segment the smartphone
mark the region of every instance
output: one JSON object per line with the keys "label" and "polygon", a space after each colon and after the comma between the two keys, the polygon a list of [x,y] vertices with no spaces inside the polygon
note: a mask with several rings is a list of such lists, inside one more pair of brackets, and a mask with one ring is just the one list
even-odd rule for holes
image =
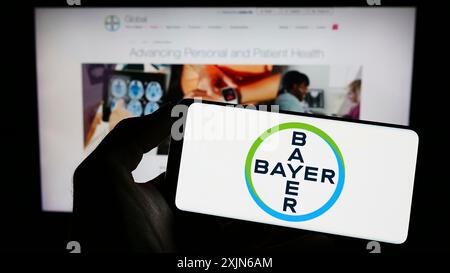
{"label": "smartphone", "polygon": [[167,172],[177,179],[175,202],[177,208],[184,211],[237,219],[293,228],[398,244],[407,240],[419,139],[417,134],[407,127],[373,122],[350,121],[334,117],[326,117],[280,111],[274,111],[277,107],[258,109],[254,106],[247,107],[204,101],[185,100],[180,104],[186,108],[181,139],[171,142]]}

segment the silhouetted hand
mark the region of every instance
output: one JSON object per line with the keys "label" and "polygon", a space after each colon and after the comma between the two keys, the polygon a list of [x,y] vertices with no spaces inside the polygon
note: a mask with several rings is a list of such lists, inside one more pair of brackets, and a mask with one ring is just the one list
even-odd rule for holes
{"label": "silhouetted hand", "polygon": [[[229,251],[237,252],[242,251],[294,251],[311,250],[318,247],[321,249],[330,242],[325,236],[305,233],[298,230],[205,215],[181,211],[175,208],[175,194],[177,173],[169,170],[165,177],[163,173],[153,180],[143,184],[135,183],[131,173],[136,168],[144,154],[159,144],[165,137],[169,136],[171,128],[171,106],[164,106],[154,113],[143,117],[124,119],[112,130],[92,153],[77,168],[74,175],[74,207],[72,239],[80,243],[82,252],[109,252],[113,251],[154,252],[172,252],[178,250],[182,251],[207,253]],[[175,151],[175,156],[180,156],[182,151]]]}
{"label": "silhouetted hand", "polygon": [[80,165],[75,171],[73,183],[74,187],[73,226],[72,239],[80,242],[82,252],[103,251],[132,251],[161,252],[174,251],[175,247],[173,231],[173,213],[165,199],[162,192],[164,173],[151,181],[139,184],[135,182],[131,173],[136,168],[144,154],[156,146],[170,134],[171,122],[171,107],[168,105],[161,108],[153,114],[141,117],[124,119],[111,131],[99,145]]}

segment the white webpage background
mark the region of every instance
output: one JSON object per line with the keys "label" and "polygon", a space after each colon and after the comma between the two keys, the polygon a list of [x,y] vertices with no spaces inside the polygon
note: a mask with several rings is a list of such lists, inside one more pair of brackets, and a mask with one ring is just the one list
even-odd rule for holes
{"label": "white webpage background", "polygon": [[[325,15],[288,15],[277,13],[273,15],[261,15],[256,12],[250,15],[226,13],[237,9],[215,8],[175,8],[171,9],[157,8],[88,8],[78,9],[56,8],[39,8],[35,10],[38,95],[42,205],[44,210],[57,211],[70,211],[72,207],[72,176],[76,167],[87,155],[83,148],[82,76],[81,63],[161,63],[168,64],[199,63],[212,64],[216,63],[253,64],[351,65],[363,65],[363,85],[361,119],[401,124],[408,124],[410,99],[415,17],[415,8],[333,8]],[[323,58],[314,59],[302,58],[262,58],[236,59],[183,57],[179,59],[168,57],[131,56],[131,49],[177,49],[186,47],[205,49],[236,49],[260,47],[269,49],[294,48],[307,50],[318,49],[324,51]],[[166,156],[157,156],[153,150],[141,163],[135,172],[136,180],[146,181],[165,168]],[[128,29],[124,19],[127,15],[148,17],[148,24],[162,26],[158,29]],[[121,27],[115,33],[105,30],[104,19],[109,15],[115,15],[121,18]],[[167,25],[187,26],[195,24],[204,26],[213,25],[223,25],[222,30],[204,28],[200,30],[178,29],[165,29]],[[302,25],[312,26],[310,30],[279,30],[280,25]],[[232,24],[247,25],[249,29],[228,29]],[[329,29],[335,23],[339,23],[339,31],[333,31]],[[329,27],[319,30],[314,28],[321,25]]]}
{"label": "white webpage background", "polygon": [[[195,212],[310,230],[393,243],[402,243],[407,239],[418,144],[417,134],[409,130],[282,114],[277,122],[272,116],[278,114],[204,104],[194,104],[189,107],[179,173],[176,197],[176,204],[179,209]],[[255,203],[247,188],[244,173],[245,161],[249,150],[254,141],[267,129],[284,122],[303,122],[317,127],[329,135],[335,142],[341,151],[345,164],[345,181],[342,193],[336,203],[326,212],[317,218],[303,222],[287,222],[270,216]],[[207,140],[195,138],[192,130],[202,131],[202,119],[194,118],[199,110],[208,119],[203,119],[203,124],[220,124],[224,125],[224,117],[236,116],[239,120],[258,120],[269,125],[261,130],[246,131],[236,126],[237,135],[247,135],[248,138],[240,140]],[[291,143],[280,144],[279,149],[292,149]]]}

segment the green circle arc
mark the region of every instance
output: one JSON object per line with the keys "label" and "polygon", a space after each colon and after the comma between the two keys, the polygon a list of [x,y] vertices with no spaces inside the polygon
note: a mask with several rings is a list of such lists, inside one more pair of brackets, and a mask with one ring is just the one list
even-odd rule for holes
{"label": "green circle arc", "polygon": [[[297,222],[310,220],[319,216],[331,208],[338,199],[343,189],[345,178],[345,166],[342,154],[338,146],[330,136],[320,129],[310,124],[295,122],[290,122],[277,125],[267,130],[256,139],[250,148],[246,158],[245,167],[245,177],[248,190],[253,199],[258,205],[262,209],[267,213],[279,219],[287,221]],[[332,149],[337,161],[339,172],[339,176],[335,191],[328,201],[321,207],[314,211],[303,215],[290,215],[279,212],[269,207],[260,197],[254,187],[251,175],[251,168],[254,155],[259,147],[267,138],[273,134],[286,129],[301,129],[306,130],[315,134],[322,138],[330,147]]]}

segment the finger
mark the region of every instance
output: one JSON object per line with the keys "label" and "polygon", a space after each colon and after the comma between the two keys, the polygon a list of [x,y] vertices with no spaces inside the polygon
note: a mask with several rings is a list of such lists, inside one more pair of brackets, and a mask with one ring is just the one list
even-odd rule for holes
{"label": "finger", "polygon": [[213,88],[213,93],[207,95],[212,96],[218,96],[216,95],[222,93],[220,92],[220,88],[216,87]]}
{"label": "finger", "polygon": [[172,104],[167,104],[152,114],[146,116],[134,118],[127,118],[118,123],[115,127],[104,139],[96,150],[96,155],[101,155],[102,158],[107,158],[108,162],[117,164],[124,167],[130,172],[134,170],[141,159],[142,155],[158,145],[162,140],[170,135],[171,121],[171,114]]}
{"label": "finger", "polygon": [[214,87],[211,81],[209,80],[200,80],[198,83],[197,87],[198,89],[206,91],[207,94],[209,95],[214,93]]}
{"label": "finger", "polygon": [[170,135],[171,127],[172,123],[171,116],[171,111],[173,107],[173,103],[167,103],[159,109],[153,113],[145,116],[139,117],[136,123],[136,137],[138,144],[142,150],[143,153],[146,153],[161,143],[164,139]]}
{"label": "finger", "polygon": [[207,95],[206,91],[198,89],[195,89],[193,90],[186,95],[185,98],[190,98],[203,97]]}
{"label": "finger", "polygon": [[236,88],[237,86],[237,85],[234,81],[233,79],[228,76],[224,74],[222,78],[223,82],[229,87],[231,87]]}

